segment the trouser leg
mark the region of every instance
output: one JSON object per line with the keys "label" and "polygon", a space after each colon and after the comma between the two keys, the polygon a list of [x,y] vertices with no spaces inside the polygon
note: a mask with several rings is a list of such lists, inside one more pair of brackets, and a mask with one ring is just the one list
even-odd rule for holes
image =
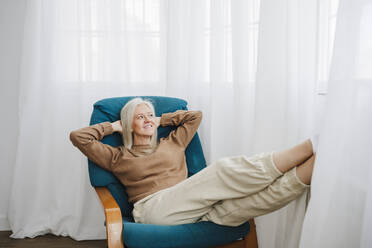
{"label": "trouser leg", "polygon": [[202,221],[211,221],[215,223],[223,225],[236,226],[244,223],[252,218],[272,212],[284,206],[302,194],[310,186],[303,183],[296,175],[296,168],[293,168],[275,181],[265,189],[255,194],[245,197],[237,199],[224,200],[213,206],[212,210],[202,217]]}
{"label": "trouser leg", "polygon": [[249,196],[261,191],[270,185],[282,174],[275,166],[273,160],[273,153],[263,153],[247,158],[243,156],[225,158],[217,161],[193,176],[174,186],[156,193],[143,201],[138,202],[134,206],[133,215],[136,222],[168,225],[190,223],[198,221],[203,216],[210,212],[214,205],[221,201],[229,199],[238,199]]}

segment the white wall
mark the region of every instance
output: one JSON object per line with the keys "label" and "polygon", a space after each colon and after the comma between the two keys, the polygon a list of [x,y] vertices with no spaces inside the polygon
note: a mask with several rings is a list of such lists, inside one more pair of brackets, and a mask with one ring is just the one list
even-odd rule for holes
{"label": "white wall", "polygon": [[7,219],[7,214],[10,189],[13,172],[12,167],[14,163],[18,134],[18,96],[20,68],[21,49],[25,8],[26,4],[26,0],[0,0],[0,108],[1,112],[0,127],[1,132],[0,147],[0,230],[9,230],[9,225]]}

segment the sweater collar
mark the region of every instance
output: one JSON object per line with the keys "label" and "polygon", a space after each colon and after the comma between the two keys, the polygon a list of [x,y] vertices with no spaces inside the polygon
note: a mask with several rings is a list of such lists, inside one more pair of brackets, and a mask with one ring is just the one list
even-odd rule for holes
{"label": "sweater collar", "polygon": [[151,145],[149,144],[145,145],[134,145],[133,144],[132,149],[136,150],[151,149]]}

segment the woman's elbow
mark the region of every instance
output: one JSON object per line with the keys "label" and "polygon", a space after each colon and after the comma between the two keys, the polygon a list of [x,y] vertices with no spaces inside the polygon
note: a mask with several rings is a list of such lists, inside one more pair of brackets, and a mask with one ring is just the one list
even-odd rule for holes
{"label": "woman's elbow", "polygon": [[202,111],[195,111],[196,114],[199,119],[202,119],[203,116]]}
{"label": "woman's elbow", "polygon": [[77,146],[76,145],[78,142],[78,135],[76,131],[71,131],[69,136],[70,140],[73,144],[73,145]]}

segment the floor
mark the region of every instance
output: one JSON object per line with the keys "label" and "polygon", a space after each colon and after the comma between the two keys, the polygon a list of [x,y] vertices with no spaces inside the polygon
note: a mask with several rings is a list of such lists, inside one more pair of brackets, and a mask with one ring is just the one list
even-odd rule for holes
{"label": "floor", "polygon": [[107,244],[106,240],[79,241],[76,241],[68,237],[63,237],[57,236],[50,234],[45,235],[36,237],[37,238],[15,239],[9,238],[11,231],[0,231],[0,247],[3,248],[58,248],[71,247],[76,248],[74,247],[81,248],[106,248]]}

